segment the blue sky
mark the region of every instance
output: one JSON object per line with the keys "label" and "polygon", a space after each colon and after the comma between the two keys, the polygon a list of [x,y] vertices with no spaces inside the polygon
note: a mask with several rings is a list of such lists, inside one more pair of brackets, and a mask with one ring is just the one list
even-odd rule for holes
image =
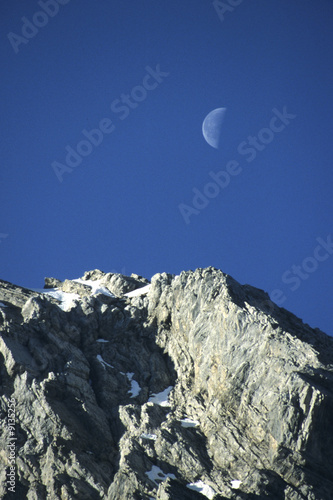
{"label": "blue sky", "polygon": [[[332,232],[333,197],[332,148],[333,84],[332,55],[333,39],[333,4],[329,1],[279,0],[173,1],[149,0],[107,1],[68,0],[36,1],[17,0],[1,6],[2,113],[1,128],[2,144],[0,242],[1,278],[28,287],[42,287],[45,277],[76,278],[95,267],[106,272],[138,273],[148,278],[158,272],[175,272],[213,265],[236,278],[273,294],[278,304],[292,311],[312,326],[332,334],[333,259]],[[219,149],[211,148],[204,140],[201,129],[203,119],[213,108],[226,107]]]}

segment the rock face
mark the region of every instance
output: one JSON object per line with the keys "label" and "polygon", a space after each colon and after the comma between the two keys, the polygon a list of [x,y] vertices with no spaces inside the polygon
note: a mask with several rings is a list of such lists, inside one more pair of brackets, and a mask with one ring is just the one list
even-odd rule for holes
{"label": "rock face", "polygon": [[0,497],[35,500],[50,499],[174,500],[201,499],[249,499],[328,500],[333,498],[333,339],[318,330],[313,330],[289,312],[274,305],[263,291],[246,285],[242,286],[220,270],[208,268],[183,273],[179,276],[156,274],[149,283],[142,277],[90,271],[77,281],[46,278],[44,291],[32,291],[0,280],[0,416],[2,421],[0,440]]}

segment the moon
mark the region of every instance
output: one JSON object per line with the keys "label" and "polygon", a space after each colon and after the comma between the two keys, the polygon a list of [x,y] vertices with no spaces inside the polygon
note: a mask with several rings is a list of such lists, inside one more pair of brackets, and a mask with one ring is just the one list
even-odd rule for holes
{"label": "moon", "polygon": [[225,111],[226,113],[226,108],[216,108],[209,113],[205,118],[202,125],[202,132],[205,139],[208,144],[214,148],[218,150],[220,140],[222,124],[224,119]]}

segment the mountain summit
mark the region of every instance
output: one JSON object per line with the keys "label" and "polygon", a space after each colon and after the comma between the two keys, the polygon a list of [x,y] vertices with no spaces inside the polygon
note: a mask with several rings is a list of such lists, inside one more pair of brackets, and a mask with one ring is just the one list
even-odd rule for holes
{"label": "mountain summit", "polygon": [[273,304],[266,293],[248,285],[241,285],[220,270],[207,268],[174,275],[164,273],[153,276],[151,282],[139,276],[89,271],[81,279],[61,281],[46,277],[44,290],[30,290],[0,280],[0,416],[2,421],[0,440],[0,498],[35,500],[52,499],[171,500],[238,499],[331,500],[333,490],[333,339],[317,329],[313,329],[289,312]]}

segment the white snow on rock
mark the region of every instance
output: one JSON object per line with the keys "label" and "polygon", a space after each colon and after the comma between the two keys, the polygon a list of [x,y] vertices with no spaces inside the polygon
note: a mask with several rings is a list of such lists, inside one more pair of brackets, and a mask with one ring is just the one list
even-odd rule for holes
{"label": "white snow on rock", "polygon": [[103,365],[104,369],[106,369],[106,365],[107,366],[111,368],[115,368],[113,366],[104,361],[104,360],[101,355],[98,355],[96,356],[99,362]]}
{"label": "white snow on rock", "polygon": [[239,480],[232,480],[231,483],[231,488],[236,489],[238,489],[239,488],[241,483],[243,482]]}
{"label": "white snow on rock", "polygon": [[162,406],[166,407],[171,406],[168,400],[168,397],[170,393],[174,386],[170,386],[163,391],[157,394],[153,394],[149,399],[148,402],[150,402]]}
{"label": "white snow on rock", "polygon": [[1,302],[0,303],[0,307],[8,307],[6,305]]}
{"label": "white snow on rock", "polygon": [[158,486],[160,484],[156,481],[164,481],[169,477],[173,479],[176,479],[175,475],[169,473],[165,474],[160,468],[156,466],[152,466],[152,467],[151,471],[144,472],[149,478],[152,481]]}
{"label": "white snow on rock", "polygon": [[75,306],[80,297],[78,294],[65,292],[56,288],[52,289],[43,289],[42,291],[45,295],[49,295],[51,296],[60,302],[59,306],[62,310],[67,311],[68,311],[73,307]]}
{"label": "white snow on rock", "polygon": [[85,285],[89,286],[92,290],[91,296],[95,296],[93,295],[103,294],[111,297],[115,297],[106,287],[100,286],[100,284],[101,280],[90,280],[75,279],[71,280],[71,281],[79,283]]}
{"label": "white snow on rock", "polygon": [[103,339],[97,339],[96,342],[103,343],[107,343],[110,341]]}
{"label": "white snow on rock", "polygon": [[190,418],[185,418],[180,420],[182,427],[188,428],[189,427],[195,427],[199,426],[199,422],[198,421],[189,419]]}
{"label": "white snow on rock", "polygon": [[148,433],[143,433],[139,436],[142,438],[150,440],[155,440],[157,439],[157,435]]}
{"label": "white snow on rock", "polygon": [[127,297],[132,297],[144,295],[144,294],[148,293],[149,290],[151,286],[151,284],[149,284],[145,286],[134,290],[125,294],[123,295]]}
{"label": "white snow on rock", "polygon": [[200,492],[201,494],[205,496],[209,499],[213,499],[215,495],[215,491],[208,485],[207,485],[200,480],[194,483],[191,483],[187,485],[186,484],[187,488]]}
{"label": "white snow on rock", "polygon": [[133,398],[139,395],[141,388],[138,383],[137,381],[133,380],[134,373],[127,372],[126,375],[128,379],[131,383],[131,388],[128,392],[133,394],[129,397]]}

